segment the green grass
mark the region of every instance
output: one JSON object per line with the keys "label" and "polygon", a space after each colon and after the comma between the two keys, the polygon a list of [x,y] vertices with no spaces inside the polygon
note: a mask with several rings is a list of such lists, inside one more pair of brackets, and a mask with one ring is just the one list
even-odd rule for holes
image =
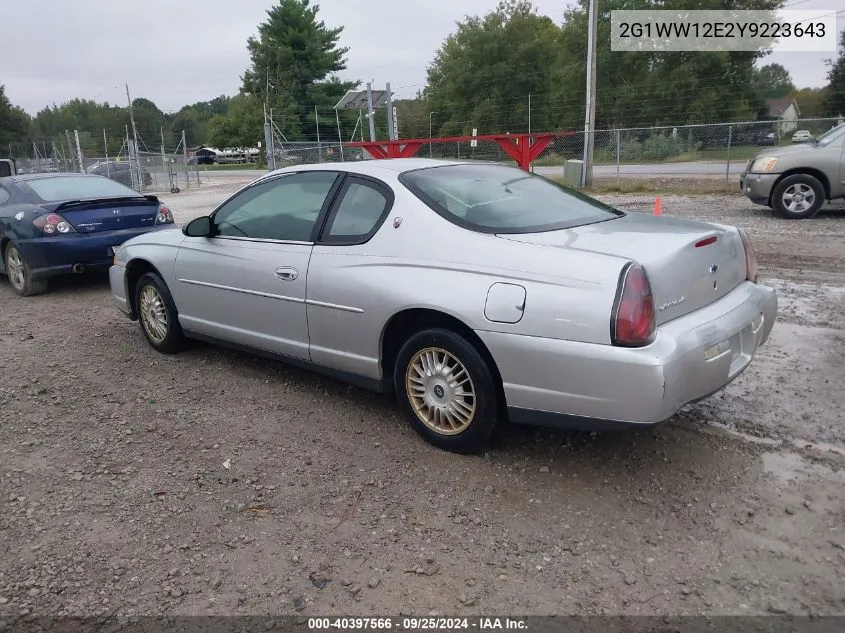
{"label": "green grass", "polygon": [[[620,179],[608,178],[606,179],[596,179],[591,187],[581,190],[589,195],[617,193],[622,194],[634,194],[639,193],[655,195],[742,195],[735,181],[727,182],[721,179],[704,179],[660,178],[642,179],[626,178]],[[553,177],[551,179],[565,185],[562,178]]]}
{"label": "green grass", "polygon": [[258,163],[247,163],[245,164],[222,164],[200,165],[198,166],[200,170],[215,171],[242,170],[261,170],[267,168],[266,164]]}

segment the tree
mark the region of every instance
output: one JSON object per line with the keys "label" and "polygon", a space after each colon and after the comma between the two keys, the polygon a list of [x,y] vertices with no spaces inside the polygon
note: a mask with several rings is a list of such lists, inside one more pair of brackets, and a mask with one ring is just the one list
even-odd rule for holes
{"label": "tree", "polygon": [[278,4],[267,11],[268,19],[260,25],[258,37],[249,37],[247,45],[252,63],[242,77],[242,93],[261,99],[274,111],[274,120],[289,139],[304,136],[315,138],[317,125],[314,115],[314,108],[328,112],[347,90],[355,86],[355,82],[343,82],[332,75],[345,69],[347,48],[337,46],[343,27],[329,28],[317,17],[319,6],[310,4],[310,0],[280,0]]}
{"label": "tree", "polygon": [[227,115],[216,115],[212,117],[208,124],[207,142],[212,146],[222,149],[228,147],[255,147],[259,141],[263,141],[263,104],[255,95],[237,95],[230,100]]}
{"label": "tree", "polygon": [[437,112],[433,118],[435,135],[470,133],[473,126],[483,133],[528,131],[528,106],[529,94],[532,95],[532,128],[536,130],[549,128],[548,114],[555,109],[555,103],[547,98],[553,88],[550,62],[557,56],[559,29],[550,18],[538,15],[531,3],[525,0],[502,0],[495,10],[482,17],[469,17],[458,23],[456,32],[447,37],[441,46],[427,72],[428,83],[423,95],[431,112]]}
{"label": "tree", "polygon": [[0,151],[4,146],[8,149],[9,144],[25,141],[28,135],[30,126],[30,117],[22,108],[12,105],[5,93],[5,86],[0,83]]}
{"label": "tree", "polygon": [[[610,15],[611,10],[686,9],[715,10],[724,8],[724,0],[675,0],[669,3],[658,0],[605,0],[599,4],[597,39],[597,93],[596,126],[631,125],[653,126],[749,119],[764,110],[765,102],[753,88],[754,62],[767,52],[683,52],[679,51],[611,52]],[[565,12],[560,38],[560,54],[557,60],[555,84],[558,88],[558,127],[579,127],[583,125],[586,75],[587,16],[588,0],[579,0],[579,4]],[[731,9],[775,10],[784,0],[733,0]]]}
{"label": "tree", "polygon": [[758,95],[764,99],[778,99],[786,96],[796,88],[792,81],[790,74],[782,65],[774,63],[763,66],[754,71],[754,87]]}
{"label": "tree", "polygon": [[825,108],[825,103],[826,89],[822,88],[805,88],[791,92],[789,96],[795,99],[802,118],[821,118],[826,115]]}
{"label": "tree", "polygon": [[829,83],[826,89],[826,94],[824,102],[826,113],[829,116],[839,117],[845,114],[845,29],[840,33],[839,52],[839,58],[834,62],[829,61],[830,67],[827,77]]}

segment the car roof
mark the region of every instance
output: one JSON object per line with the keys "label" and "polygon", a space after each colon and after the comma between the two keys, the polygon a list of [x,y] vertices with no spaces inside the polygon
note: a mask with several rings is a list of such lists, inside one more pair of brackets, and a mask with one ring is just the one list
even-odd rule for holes
{"label": "car roof", "polygon": [[299,165],[281,168],[269,173],[268,175],[302,171],[336,170],[356,174],[376,176],[391,172],[397,174],[424,168],[453,165],[468,164],[474,164],[481,161],[432,159],[426,158],[397,158],[395,159],[380,159],[326,162],[315,164]]}
{"label": "car roof", "polygon": [[43,179],[58,178],[72,176],[80,177],[101,178],[100,176],[85,173],[69,172],[53,172],[51,173],[42,173],[20,174],[6,178],[16,182],[24,182],[34,180]]}

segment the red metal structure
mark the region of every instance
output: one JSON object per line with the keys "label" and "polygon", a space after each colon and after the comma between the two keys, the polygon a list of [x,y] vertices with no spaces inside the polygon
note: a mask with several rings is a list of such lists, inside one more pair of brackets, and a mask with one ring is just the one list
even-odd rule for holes
{"label": "red metal structure", "polygon": [[405,139],[393,141],[373,141],[345,143],[344,147],[360,147],[367,151],[375,159],[401,158],[409,158],[415,156],[421,146],[431,143],[440,143],[463,142],[486,140],[495,141],[523,170],[530,170],[531,163],[546,149],[553,139],[575,135],[575,132],[548,132],[542,133],[500,134],[468,136],[443,137],[428,139]]}

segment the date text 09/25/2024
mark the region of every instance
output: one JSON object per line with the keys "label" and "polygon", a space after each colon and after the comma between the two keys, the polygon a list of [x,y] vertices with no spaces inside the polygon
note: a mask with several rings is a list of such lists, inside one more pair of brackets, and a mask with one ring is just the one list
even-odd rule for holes
{"label": "date text 09/25/2024", "polygon": [[510,630],[527,630],[527,624],[524,620],[518,619],[498,617],[458,617],[454,618],[442,617],[408,617],[396,618],[392,617],[378,618],[355,617],[343,618],[308,618],[308,628],[313,631],[330,630],[352,631],[357,630]]}

